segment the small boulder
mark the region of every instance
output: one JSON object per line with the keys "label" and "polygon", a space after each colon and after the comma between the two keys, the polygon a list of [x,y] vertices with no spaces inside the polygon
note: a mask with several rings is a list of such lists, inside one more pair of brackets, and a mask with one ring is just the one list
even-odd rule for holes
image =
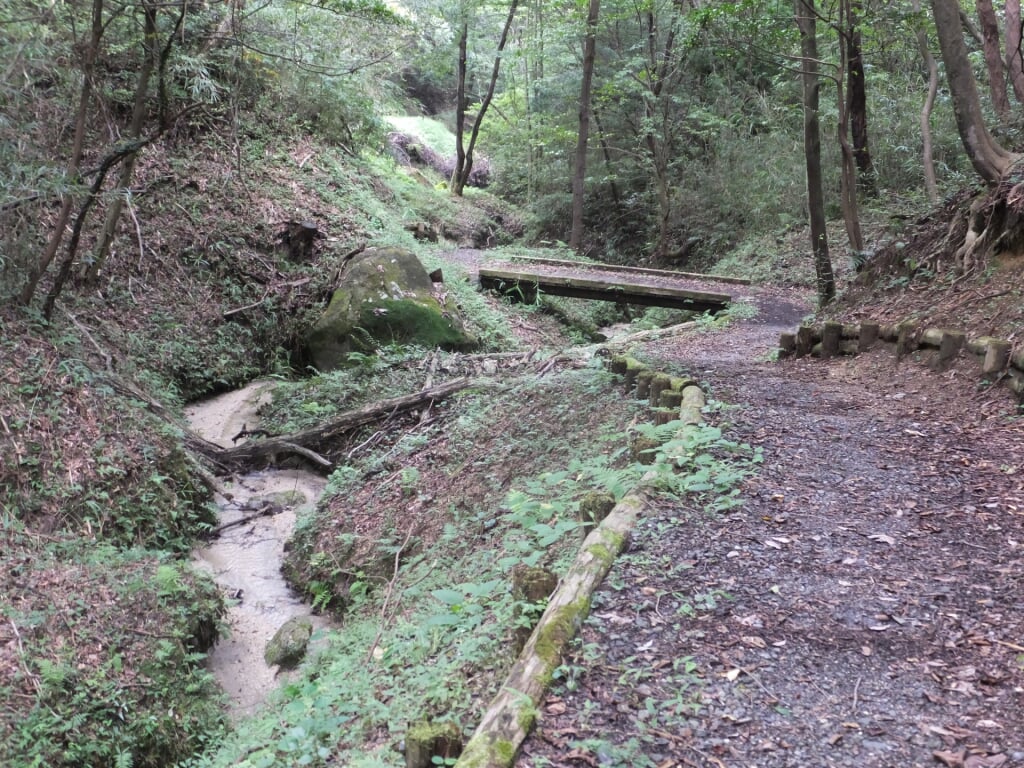
{"label": "small boulder", "polygon": [[356,256],[348,265],[327,309],[307,337],[307,348],[313,365],[320,371],[329,371],[343,365],[350,352],[370,353],[382,345],[397,343],[462,350],[474,347],[476,342],[465,330],[454,308],[447,306],[434,290],[434,284],[414,253],[401,247],[370,248]]}
{"label": "small boulder", "polygon": [[313,629],[312,621],[306,616],[298,616],[290,619],[281,626],[266,646],[264,657],[268,666],[279,666],[284,669],[294,668],[302,659],[305,655]]}

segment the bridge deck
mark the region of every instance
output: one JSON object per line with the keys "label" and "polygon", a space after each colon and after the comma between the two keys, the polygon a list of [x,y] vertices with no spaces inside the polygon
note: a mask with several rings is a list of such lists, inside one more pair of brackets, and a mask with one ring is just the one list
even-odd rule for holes
{"label": "bridge deck", "polygon": [[503,264],[498,267],[480,267],[479,277],[481,288],[493,290],[527,301],[534,300],[538,291],[545,294],[698,311],[720,311],[726,308],[733,298],[728,294],[696,289],[688,285],[692,280],[681,279],[677,273],[655,270],[629,272],[587,264],[566,263],[565,265],[531,263],[527,265]]}

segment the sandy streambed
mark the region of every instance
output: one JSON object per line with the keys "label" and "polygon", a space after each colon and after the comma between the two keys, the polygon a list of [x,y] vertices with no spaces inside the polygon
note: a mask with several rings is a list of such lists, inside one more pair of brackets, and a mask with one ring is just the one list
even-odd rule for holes
{"label": "sandy streambed", "polygon": [[[209,668],[232,699],[232,715],[237,718],[255,712],[278,682],[277,670],[266,665],[263,656],[266,643],[291,616],[311,615],[311,610],[290,591],[280,572],[284,544],[294,528],[296,517],[314,507],[325,486],[325,479],[303,469],[257,471],[234,479],[226,486],[232,498],[217,497],[221,525],[242,519],[271,504],[274,514],[260,516],[243,524],[229,527],[194,553],[197,564],[208,569],[232,600],[228,613],[229,632],[208,655]],[[185,411],[192,428],[206,439],[230,447],[232,437],[246,427],[252,429],[258,424],[257,408],[269,398],[274,382],[256,381],[246,387],[189,406]],[[310,616],[316,628],[322,628],[326,623],[317,616]]]}

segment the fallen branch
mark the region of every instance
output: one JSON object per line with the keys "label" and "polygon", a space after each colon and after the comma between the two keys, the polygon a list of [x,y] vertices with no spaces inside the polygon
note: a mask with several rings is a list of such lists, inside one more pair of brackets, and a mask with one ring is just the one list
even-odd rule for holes
{"label": "fallen branch", "polygon": [[485,384],[483,380],[461,377],[409,395],[374,402],[344,413],[317,427],[300,432],[246,443],[236,447],[224,448],[205,442],[191,441],[191,447],[219,465],[226,468],[247,467],[260,462],[275,464],[279,455],[298,454],[325,468],[332,468],[333,464],[323,456],[343,434],[399,412],[407,411],[448,397],[464,389]]}
{"label": "fallen branch", "polygon": [[218,536],[224,531],[233,527],[240,526],[259,518],[278,514],[282,511],[279,506],[271,503],[267,503],[256,511],[237,520],[222,524],[210,530],[205,537],[212,538]]}

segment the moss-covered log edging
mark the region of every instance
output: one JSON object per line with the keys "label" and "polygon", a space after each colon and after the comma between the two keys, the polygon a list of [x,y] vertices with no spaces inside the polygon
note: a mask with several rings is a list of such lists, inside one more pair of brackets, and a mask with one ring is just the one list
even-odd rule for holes
{"label": "moss-covered log edging", "polygon": [[[538,719],[542,699],[569,643],[579,630],[589,612],[592,596],[610,570],[615,559],[624,549],[639,516],[644,512],[656,473],[652,471],[645,474],[637,485],[619,501],[602,521],[584,540],[580,551],[548,603],[546,609],[499,691],[493,699],[456,764],[456,768],[507,768],[513,765],[519,748]],[[657,394],[658,404],[666,392],[679,392],[678,417],[683,423],[682,432],[700,425],[705,399],[703,391],[692,379],[655,374],[632,358],[618,357],[610,361],[611,370],[625,375],[628,389],[636,388],[639,373],[643,372],[646,378],[663,377],[669,381]]]}
{"label": "moss-covered log edging", "polygon": [[973,355],[978,361],[980,374],[1004,384],[1024,402],[1024,346],[1015,349],[1010,341],[987,336],[969,338],[961,331],[933,327],[921,328],[911,322],[896,324],[882,324],[867,322],[856,324],[826,323],[801,326],[795,333],[781,333],[779,344],[779,359],[808,356],[825,358],[843,355],[856,355],[882,343],[892,347],[898,359],[915,351],[925,350],[931,353],[931,366],[938,371],[948,365],[963,352]]}

